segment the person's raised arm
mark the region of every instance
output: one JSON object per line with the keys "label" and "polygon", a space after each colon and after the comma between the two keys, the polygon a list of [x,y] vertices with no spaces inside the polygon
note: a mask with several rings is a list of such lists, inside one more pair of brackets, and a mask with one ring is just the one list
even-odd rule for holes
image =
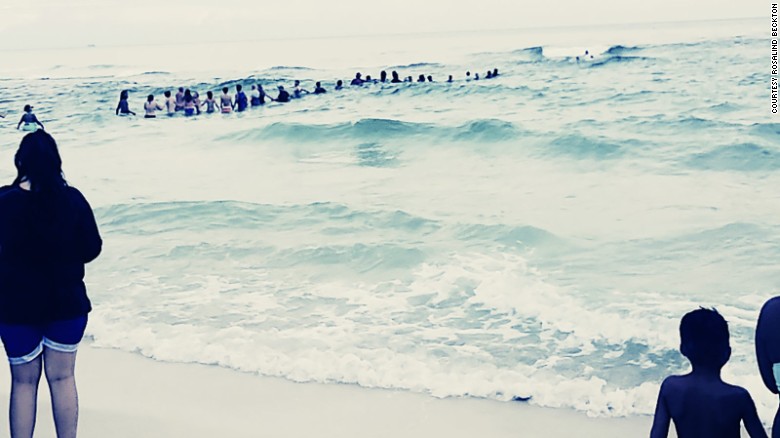
{"label": "person's raised arm", "polygon": [[650,434],[650,438],[667,438],[669,430],[671,418],[666,401],[667,384],[665,380],[661,386],[657,403],[651,431]]}
{"label": "person's raised arm", "polygon": [[745,390],[744,398],[742,402],[742,411],[743,409],[742,419],[746,430],[751,438],[767,438],[766,432],[758,416],[754,402],[748,392]]}
{"label": "person's raised arm", "polygon": [[23,115],[20,119],[19,124],[18,122],[16,130],[17,128],[17,131],[23,122],[24,124],[24,117]]}

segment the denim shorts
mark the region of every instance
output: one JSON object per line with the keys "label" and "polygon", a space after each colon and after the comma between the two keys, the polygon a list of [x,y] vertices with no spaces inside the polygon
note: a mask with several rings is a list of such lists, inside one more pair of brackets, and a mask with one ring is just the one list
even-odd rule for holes
{"label": "denim shorts", "polygon": [[0,324],[0,334],[10,365],[16,365],[28,363],[37,358],[43,351],[43,347],[62,352],[75,352],[84,334],[87,322],[87,315],[73,319],[56,321],[50,323],[35,325]]}

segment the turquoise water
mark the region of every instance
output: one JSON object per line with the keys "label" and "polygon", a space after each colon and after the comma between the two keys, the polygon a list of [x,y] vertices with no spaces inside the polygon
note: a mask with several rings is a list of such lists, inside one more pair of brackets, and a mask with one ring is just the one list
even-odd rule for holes
{"label": "turquoise water", "polygon": [[[760,305],[777,291],[779,241],[780,121],[769,118],[765,42],[759,20],[712,23],[406,37],[400,41],[362,40],[352,52],[327,53],[338,41],[225,44],[3,53],[12,62],[2,68],[0,109],[10,111],[30,102],[61,145],[67,178],[92,201],[106,242],[103,256],[88,268],[88,283],[95,308],[87,332],[97,346],[133,351],[163,361],[199,362],[299,381],[335,382],[424,392],[440,397],[530,398],[530,404],[578,409],[594,415],[627,415],[652,412],[660,380],[688,366],[677,350],[680,316],[700,305],[717,307],[730,322],[734,352],[725,377],[752,390],[765,419],[777,401],[760,384],[752,348],[753,329]],[[333,78],[349,79],[357,70],[378,77],[379,67],[406,75],[433,74],[435,84],[377,84],[226,116],[147,120],[112,116],[120,89],[130,89],[132,110],[139,111],[145,95],[184,85],[200,90],[258,82],[270,87],[300,79],[308,89],[319,79],[331,90]],[[0,130],[0,178],[12,179],[12,155],[21,135],[12,129],[19,114],[13,111]],[[220,73],[206,61],[215,48],[246,59]],[[497,79],[465,82],[463,71],[481,72],[496,66],[503,74]],[[248,55],[279,43],[278,62]],[[574,60],[587,48],[596,56],[585,63]],[[456,75],[455,84],[442,83],[447,74]]]}

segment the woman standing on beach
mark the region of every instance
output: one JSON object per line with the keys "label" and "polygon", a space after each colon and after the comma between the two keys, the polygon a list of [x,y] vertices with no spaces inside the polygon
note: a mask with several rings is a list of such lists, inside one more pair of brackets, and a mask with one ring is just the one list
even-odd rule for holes
{"label": "woman standing on beach", "polygon": [[11,437],[32,437],[35,424],[37,391],[43,368],[49,385],[55,426],[58,438],[77,437],[78,401],[74,373],[77,347],[83,336],[91,306],[84,283],[84,265],[97,257],[101,251],[102,243],[92,210],[83,195],[75,188],[68,186],[62,175],[61,160],[54,139],[42,130],[24,136],[15,156],[17,176],[11,185],[0,188],[0,335],[10,363],[12,383],[11,387],[9,416]]}

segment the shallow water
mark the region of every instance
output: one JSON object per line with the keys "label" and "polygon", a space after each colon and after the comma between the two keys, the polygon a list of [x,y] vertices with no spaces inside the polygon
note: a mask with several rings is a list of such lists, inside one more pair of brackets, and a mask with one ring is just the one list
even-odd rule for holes
{"label": "shallow water", "polygon": [[[201,362],[300,381],[356,383],[368,387],[402,388],[442,397],[467,395],[505,400],[526,396],[541,406],[576,408],[598,416],[652,413],[659,381],[688,367],[677,350],[680,316],[700,305],[717,307],[730,322],[734,354],[724,373],[729,381],[749,387],[767,420],[776,401],[761,385],[753,355],[753,330],[760,305],[777,291],[779,242],[780,120],[770,119],[764,72],[767,51],[759,20],[708,23],[311,41],[244,42],[229,44],[97,48],[3,53],[0,109],[11,111],[29,102],[60,143],[68,179],[92,201],[105,241],[104,254],[88,268],[88,283],[95,308],[87,331],[97,345],[134,351],[165,361]],[[325,82],[330,93],[226,116],[147,120],[112,116],[119,90],[130,89],[132,110],[140,111],[144,95],[183,85],[200,90],[258,82],[269,88],[296,80]],[[379,84],[333,92],[332,81],[361,71],[378,78],[378,66],[406,75],[434,74],[437,84]],[[12,130],[19,114],[13,111],[0,129],[0,178],[12,179],[12,154],[22,134]],[[462,73],[496,67],[503,73],[498,79],[465,82]],[[243,61],[220,73],[208,59],[216,51]],[[595,59],[575,62],[587,47]],[[457,76],[454,84],[441,83],[448,73]]]}

